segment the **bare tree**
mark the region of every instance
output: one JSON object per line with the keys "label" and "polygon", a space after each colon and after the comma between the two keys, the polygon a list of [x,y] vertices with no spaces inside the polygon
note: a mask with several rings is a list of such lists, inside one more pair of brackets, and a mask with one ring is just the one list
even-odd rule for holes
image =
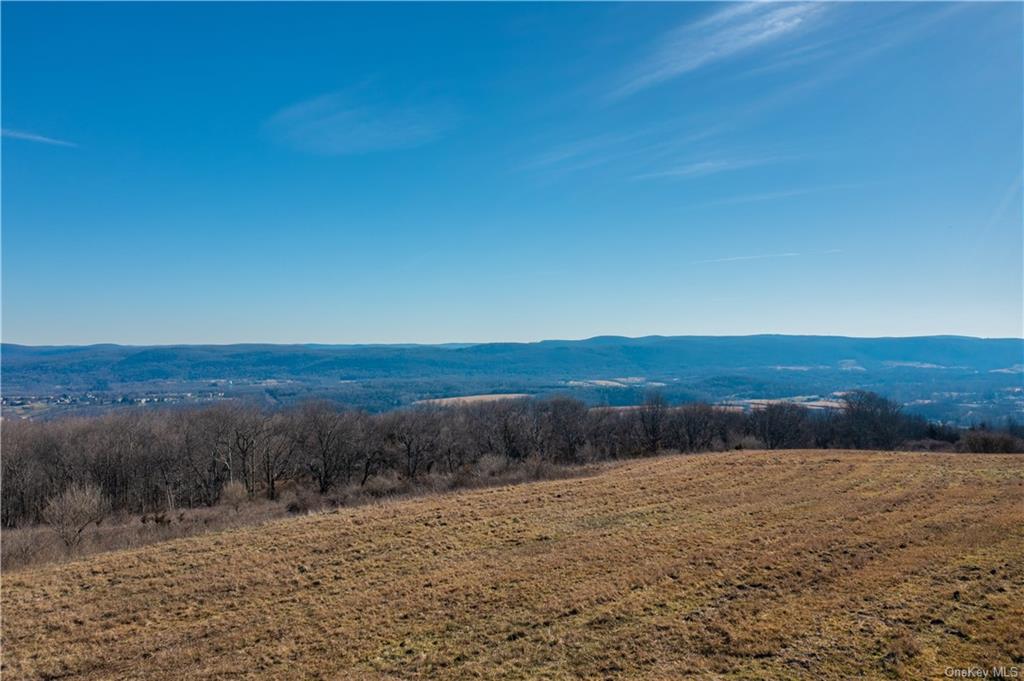
{"label": "bare tree", "polygon": [[302,434],[298,426],[297,419],[290,414],[277,414],[270,419],[265,436],[261,444],[258,463],[267,498],[273,500],[277,498],[277,483],[288,475],[298,452],[302,446]]}
{"label": "bare tree", "polygon": [[597,408],[588,410],[586,421],[587,443],[594,457],[606,459],[636,456],[643,452],[643,446],[640,440],[640,428],[636,425],[637,417],[633,410],[624,410],[612,408]]}
{"label": "bare tree", "polygon": [[198,503],[211,506],[217,502],[221,489],[231,478],[232,449],[230,444],[232,412],[219,406],[192,412],[187,411],[174,414],[174,427],[171,431],[172,445],[180,454],[182,461],[182,485],[186,498],[182,500],[190,507]]}
{"label": "bare tree", "polygon": [[455,409],[445,415],[441,422],[438,434],[438,456],[447,473],[453,473],[463,468],[473,458],[473,452],[478,446],[473,437],[473,423],[470,419],[469,410]]}
{"label": "bare tree", "polygon": [[252,407],[241,407],[233,410],[230,443],[230,450],[235,456],[235,460],[240,468],[244,485],[250,498],[254,496],[258,476],[257,471],[257,462],[260,449],[266,436],[268,420],[266,416],[258,410]]}
{"label": "bare tree", "polygon": [[714,409],[709,405],[702,403],[694,403],[685,405],[670,412],[668,423],[669,439],[672,447],[682,451],[694,452],[711,450],[714,445],[715,440],[720,434],[717,416]]}
{"label": "bare tree", "polygon": [[873,392],[858,390],[846,393],[843,400],[844,404],[841,432],[843,444],[855,448],[890,449],[897,447],[903,438],[904,419],[902,417],[900,405]]}
{"label": "bare tree", "polygon": [[644,449],[649,453],[655,453],[661,450],[664,433],[667,407],[667,403],[659,391],[648,394],[643,405],[639,409],[639,421]]}
{"label": "bare tree", "polygon": [[769,449],[794,448],[802,446],[808,441],[807,416],[807,409],[796,404],[784,402],[766,404],[764,408],[753,411],[750,421],[753,434]]}
{"label": "bare tree", "polygon": [[584,426],[586,419],[586,408],[581,402],[567,397],[556,397],[536,404],[536,409],[541,427],[540,440],[546,444],[553,458],[563,463],[576,463],[579,451],[586,441]]}
{"label": "bare tree", "polygon": [[108,501],[97,485],[90,483],[72,483],[60,493],[50,498],[43,512],[43,518],[56,532],[65,545],[70,548],[78,544],[86,527],[92,523],[99,523],[105,516],[109,508]]}
{"label": "bare tree", "polygon": [[56,432],[58,424],[4,420],[2,430],[3,439],[1,460],[3,492],[1,496],[3,527],[13,527],[23,522],[36,522],[40,520],[48,498],[59,481],[66,477],[63,450]]}
{"label": "bare tree", "polygon": [[385,417],[385,427],[389,438],[396,446],[402,462],[403,474],[410,479],[415,479],[422,470],[429,472],[435,462],[440,436],[438,410],[428,407],[417,407],[410,410],[394,412]]}
{"label": "bare tree", "polygon": [[298,427],[300,432],[299,439],[307,469],[313,477],[321,494],[327,493],[338,480],[350,481],[357,463],[360,441],[364,434],[365,427],[363,414],[356,412],[339,412],[330,404],[323,402],[312,402],[303,406],[300,411]]}

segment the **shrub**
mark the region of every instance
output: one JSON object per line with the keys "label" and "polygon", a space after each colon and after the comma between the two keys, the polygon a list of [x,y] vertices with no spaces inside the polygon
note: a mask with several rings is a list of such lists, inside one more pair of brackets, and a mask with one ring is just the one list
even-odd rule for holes
{"label": "shrub", "polygon": [[529,480],[541,480],[556,477],[556,467],[551,463],[539,456],[534,455],[527,458],[525,463],[527,474]]}
{"label": "shrub", "polygon": [[950,452],[955,450],[954,445],[948,441],[929,438],[924,439],[910,440],[904,443],[903,448],[909,451],[942,452]]}
{"label": "shrub", "polygon": [[495,477],[502,473],[507,467],[507,462],[505,458],[490,454],[486,454],[478,460],[476,465],[477,473],[481,478]]}
{"label": "shrub", "polygon": [[467,488],[473,486],[476,481],[476,471],[474,466],[470,464],[465,464],[455,471],[451,479],[451,484],[452,488]]}
{"label": "shrub", "polygon": [[248,495],[244,485],[236,479],[226,484],[221,491],[219,501],[223,505],[231,506],[235,511],[239,510],[240,506],[248,500]]}
{"label": "shrub", "polygon": [[962,437],[957,447],[958,451],[974,453],[1007,453],[1024,452],[1024,442],[1006,432],[994,432],[982,430],[973,430],[965,433]]}
{"label": "shrub", "polygon": [[289,490],[283,493],[279,497],[281,502],[289,513],[296,514],[308,513],[321,507],[322,503],[322,498],[314,492],[302,486],[296,486],[294,490]]}
{"label": "shrub", "polygon": [[81,540],[83,532],[89,524],[102,521],[109,509],[109,504],[102,492],[96,485],[88,483],[84,484],[72,483],[62,492],[49,499],[42,513],[44,521],[54,529],[67,548],[75,547]]}
{"label": "shrub", "polygon": [[451,476],[432,472],[420,476],[417,481],[417,487],[419,491],[430,493],[440,493],[445,492],[453,488],[454,484],[454,476]]}
{"label": "shrub", "polygon": [[2,555],[0,555],[0,569],[5,570],[11,570],[35,563],[57,560],[61,552],[59,543],[52,535],[40,526],[35,527],[3,530],[2,543]]}
{"label": "shrub", "polygon": [[410,488],[408,481],[399,478],[394,474],[385,474],[372,477],[363,486],[364,493],[372,497],[385,497],[408,492]]}
{"label": "shrub", "polygon": [[764,443],[758,438],[752,435],[748,435],[741,438],[734,446],[735,449],[740,450],[757,450],[764,449],[765,447]]}

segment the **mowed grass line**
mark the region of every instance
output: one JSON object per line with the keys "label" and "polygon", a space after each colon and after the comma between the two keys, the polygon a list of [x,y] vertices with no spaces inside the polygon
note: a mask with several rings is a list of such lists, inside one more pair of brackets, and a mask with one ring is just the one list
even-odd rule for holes
{"label": "mowed grass line", "polygon": [[1021,665],[1024,656],[1024,457],[1008,456],[798,451],[671,456],[623,463],[592,477],[471,491],[345,510],[92,557],[80,562],[5,575],[3,586],[3,678],[608,678],[730,677],[745,678],[942,678],[946,667]]}

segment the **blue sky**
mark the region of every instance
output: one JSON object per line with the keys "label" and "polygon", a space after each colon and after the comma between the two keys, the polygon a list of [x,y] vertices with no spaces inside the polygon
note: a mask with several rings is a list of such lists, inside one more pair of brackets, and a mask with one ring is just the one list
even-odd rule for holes
{"label": "blue sky", "polygon": [[4,3],[2,7],[2,340],[21,343],[428,342],[578,338],[592,335],[810,333],[869,336],[947,333],[987,336],[1022,336],[1022,40],[1024,5],[1017,3],[909,4],[152,4]]}

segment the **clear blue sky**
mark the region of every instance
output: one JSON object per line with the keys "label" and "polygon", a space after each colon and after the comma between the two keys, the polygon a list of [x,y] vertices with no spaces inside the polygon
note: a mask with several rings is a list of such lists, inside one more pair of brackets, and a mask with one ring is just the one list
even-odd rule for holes
{"label": "clear blue sky", "polygon": [[1022,336],[1022,4],[321,4],[30,4],[2,5],[3,341],[36,344],[226,342],[428,342],[576,338],[594,335],[808,333],[872,336],[947,333],[987,336]]}

